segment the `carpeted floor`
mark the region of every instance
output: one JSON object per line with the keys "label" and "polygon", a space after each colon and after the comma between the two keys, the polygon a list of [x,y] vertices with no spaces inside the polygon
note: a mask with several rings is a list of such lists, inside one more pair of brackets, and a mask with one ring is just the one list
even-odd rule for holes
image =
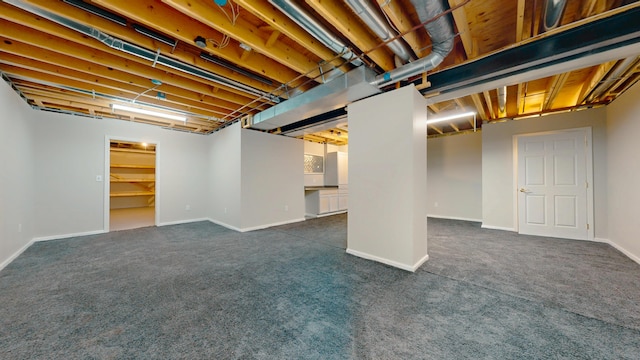
{"label": "carpeted floor", "polygon": [[338,215],[247,233],[238,233],[207,222],[115,232],[102,235],[36,243],[0,273],[0,359],[547,359],[639,359],[640,354],[640,266],[606,244],[534,237],[481,229],[478,223],[429,219],[429,261],[414,274],[346,254],[346,215]]}

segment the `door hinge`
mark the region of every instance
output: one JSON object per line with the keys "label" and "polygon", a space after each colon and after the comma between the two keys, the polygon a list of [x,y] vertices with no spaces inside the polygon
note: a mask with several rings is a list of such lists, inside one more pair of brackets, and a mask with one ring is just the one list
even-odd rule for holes
{"label": "door hinge", "polygon": [[589,230],[590,226],[589,224],[586,224],[587,230]]}
{"label": "door hinge", "polygon": [[587,182],[585,182],[585,187],[588,188],[589,188],[589,183]]}

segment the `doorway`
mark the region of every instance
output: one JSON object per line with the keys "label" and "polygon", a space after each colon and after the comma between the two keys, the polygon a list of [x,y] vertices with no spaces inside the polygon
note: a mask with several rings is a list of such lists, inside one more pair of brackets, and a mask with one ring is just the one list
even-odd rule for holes
{"label": "doorway", "polygon": [[520,135],[516,136],[517,154],[515,158],[517,162],[516,199],[517,204],[518,232],[522,234],[586,240],[593,240],[593,213],[591,127],[558,131]]}
{"label": "doorway", "polygon": [[109,170],[107,219],[108,231],[114,231],[131,229],[156,225],[156,177],[157,145],[153,143],[108,139],[108,161],[107,165]]}

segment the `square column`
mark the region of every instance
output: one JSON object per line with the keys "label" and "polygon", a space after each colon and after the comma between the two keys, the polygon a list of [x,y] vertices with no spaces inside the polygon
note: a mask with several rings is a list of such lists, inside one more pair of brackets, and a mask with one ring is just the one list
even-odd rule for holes
{"label": "square column", "polygon": [[347,253],[410,271],[414,271],[428,259],[427,249],[426,158],[427,115],[425,98],[411,85],[356,102],[348,106],[349,145],[349,204]]}

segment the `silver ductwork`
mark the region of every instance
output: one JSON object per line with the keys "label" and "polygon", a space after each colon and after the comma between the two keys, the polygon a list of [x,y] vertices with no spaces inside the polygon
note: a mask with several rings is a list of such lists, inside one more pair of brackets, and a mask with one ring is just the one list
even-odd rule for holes
{"label": "silver ductwork", "polygon": [[546,0],[544,4],[542,19],[541,23],[542,29],[542,33],[552,29],[557,27],[559,25],[567,3],[567,0]]}
{"label": "silver ductwork", "polygon": [[382,92],[379,88],[370,84],[376,73],[368,67],[360,66],[326,83],[317,86],[301,94],[254,115],[250,122],[249,126],[256,129],[271,130],[334,110],[342,108],[350,103]]}
{"label": "silver ductwork", "polygon": [[[396,35],[386,20],[381,17],[378,11],[371,4],[368,0],[347,0],[346,2],[351,8],[375,34],[385,42],[396,36]],[[402,40],[397,39],[388,43],[387,45],[395,54],[399,58],[405,63],[415,59],[411,51]]]}
{"label": "silver ductwork", "polygon": [[341,57],[356,66],[362,65],[362,61],[356,58],[356,55],[342,41],[329,31],[326,27],[311,16],[308,12],[293,1],[287,0],[270,0],[268,1],[324,45],[336,53],[341,55]]}
{"label": "silver ductwork", "polygon": [[507,86],[503,86],[497,89],[498,99],[497,97],[498,103],[498,107],[499,113],[505,113],[506,111],[507,90]]}
{"label": "silver ductwork", "polygon": [[[450,52],[453,48],[455,33],[454,35],[452,24],[446,16],[442,16],[424,26],[425,27],[431,39],[433,46],[430,54],[416,61],[390,71],[376,77],[372,85],[382,87],[387,85],[430,70],[438,66]],[[410,0],[415,8],[421,22],[425,22],[443,13],[444,9],[441,0]]]}
{"label": "silver ductwork", "polygon": [[97,29],[66,18],[24,2],[20,0],[4,0],[5,2],[17,7],[28,12],[59,24],[81,33],[97,40],[112,48],[143,58],[155,64],[160,64],[176,70],[184,72],[188,74],[197,76],[206,80],[238,90],[255,96],[264,98],[276,103],[281,100],[273,95],[238,82],[171,58],[154,51],[127,42],[109,35]]}

